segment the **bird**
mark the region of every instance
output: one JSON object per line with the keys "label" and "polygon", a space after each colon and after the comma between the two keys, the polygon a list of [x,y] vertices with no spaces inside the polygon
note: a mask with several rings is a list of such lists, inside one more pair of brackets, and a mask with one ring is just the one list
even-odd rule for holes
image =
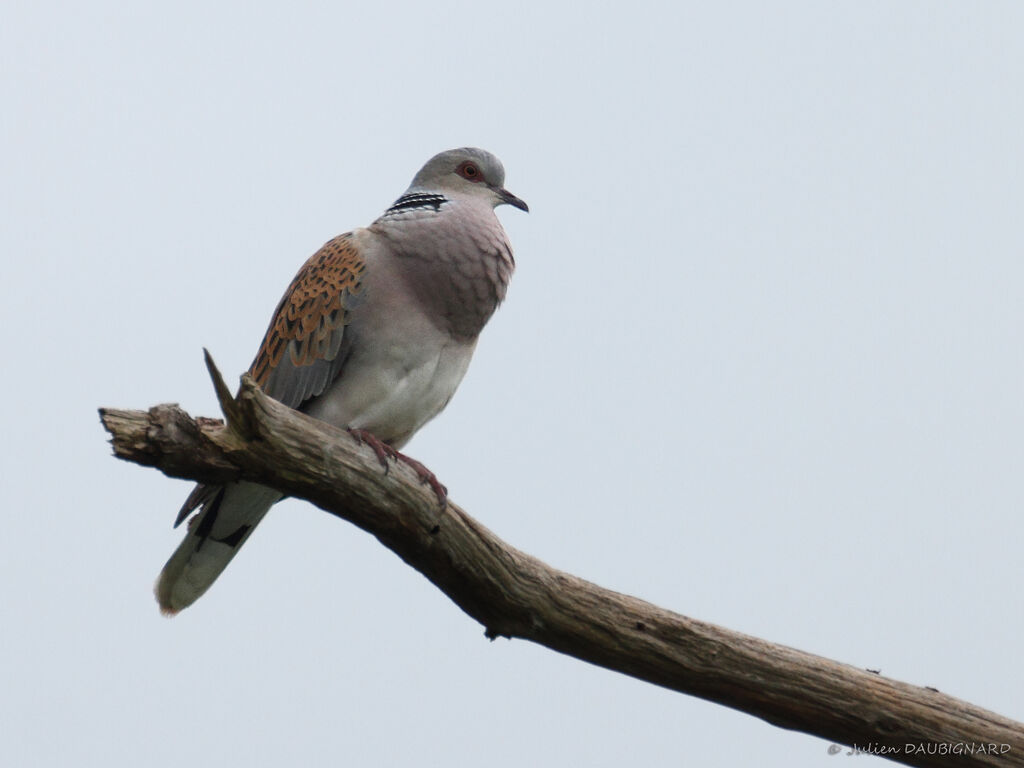
{"label": "bird", "polygon": [[[438,153],[415,175],[408,189],[368,227],[358,228],[330,240],[303,264],[278,304],[248,372],[267,395],[292,408],[345,430],[373,448],[384,466],[390,458],[406,461],[445,503],[447,491],[423,465],[399,452],[420,428],[445,408],[465,375],[481,331],[504,298],[516,263],[509,240],[494,210],[505,204],[529,212],[528,204],[505,189],[503,164],[489,151],[466,147]],[[160,572],[154,591],[162,613],[172,616],[195,602],[211,587],[273,505],[284,497],[279,491],[253,482],[239,481],[223,485],[199,484],[186,499],[174,527],[199,510],[188,522],[185,538]]]}

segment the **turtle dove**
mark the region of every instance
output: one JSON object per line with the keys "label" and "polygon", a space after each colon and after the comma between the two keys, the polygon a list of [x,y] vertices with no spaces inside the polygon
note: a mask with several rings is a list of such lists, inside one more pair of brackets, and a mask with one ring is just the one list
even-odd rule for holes
{"label": "turtle dove", "polygon": [[[461,148],[435,155],[416,175],[410,187],[374,223],[330,240],[304,264],[281,299],[249,372],[268,395],[285,404],[350,432],[373,447],[383,464],[389,456],[407,461],[444,501],[445,491],[430,471],[397,451],[448,403],[466,372],[480,332],[504,297],[515,264],[510,243],[493,209],[505,203],[527,212],[527,204],[504,189],[504,169],[497,157],[481,149]],[[252,482],[236,482],[221,486],[199,484],[185,502],[175,526],[197,509],[184,539],[163,568],[154,591],[162,611],[170,616],[195,602],[213,584],[282,493]]]}

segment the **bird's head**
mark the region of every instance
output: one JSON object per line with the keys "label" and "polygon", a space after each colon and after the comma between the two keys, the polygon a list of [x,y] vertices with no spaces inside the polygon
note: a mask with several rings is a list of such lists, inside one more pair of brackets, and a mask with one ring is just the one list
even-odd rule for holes
{"label": "bird's head", "polygon": [[499,159],[489,152],[475,148],[461,148],[443,152],[431,158],[415,176],[409,189],[436,192],[448,192],[486,200],[494,207],[507,204],[528,212],[527,204],[504,188],[504,169]]}

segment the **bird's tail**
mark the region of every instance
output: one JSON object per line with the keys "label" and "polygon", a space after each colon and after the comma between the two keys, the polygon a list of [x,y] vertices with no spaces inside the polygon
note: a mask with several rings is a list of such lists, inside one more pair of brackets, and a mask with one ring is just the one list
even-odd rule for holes
{"label": "bird's tail", "polygon": [[190,605],[203,595],[224,570],[272,505],[283,497],[279,492],[254,483],[232,483],[225,486],[198,486],[184,505],[178,519],[179,524],[195,507],[202,506],[201,511],[189,521],[187,535],[167,562],[160,574],[154,592],[164,615],[173,615]]}

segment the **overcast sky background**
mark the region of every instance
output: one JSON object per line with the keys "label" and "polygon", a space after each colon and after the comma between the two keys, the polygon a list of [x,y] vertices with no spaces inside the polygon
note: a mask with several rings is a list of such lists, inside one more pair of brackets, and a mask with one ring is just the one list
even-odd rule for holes
{"label": "overcast sky background", "polygon": [[1024,4],[1017,2],[702,2],[530,5],[438,2],[252,4],[8,3],[0,30],[1,333],[9,353],[3,384],[4,533],[0,539],[0,717],[5,765],[588,765],[838,766],[825,742],[516,641],[487,642],[482,628],[370,536],[297,500],[279,504],[211,592],[174,621],[160,617],[150,587],[180,536],[170,525],[190,485],[112,458],[95,409],[177,402],[194,414],[219,415],[200,352],[206,345],[231,379],[249,365],[277,300],[299,266],[322,242],[381,214],[434,152],[467,144],[489,148],[505,162],[508,186],[532,211],[500,210],[519,263],[507,300],[485,332],[454,403],[407,447],[448,485],[453,499],[510,543],[576,575],[707,621],[945,692],[1024,720],[1021,598],[1024,485],[1024,232]]}

